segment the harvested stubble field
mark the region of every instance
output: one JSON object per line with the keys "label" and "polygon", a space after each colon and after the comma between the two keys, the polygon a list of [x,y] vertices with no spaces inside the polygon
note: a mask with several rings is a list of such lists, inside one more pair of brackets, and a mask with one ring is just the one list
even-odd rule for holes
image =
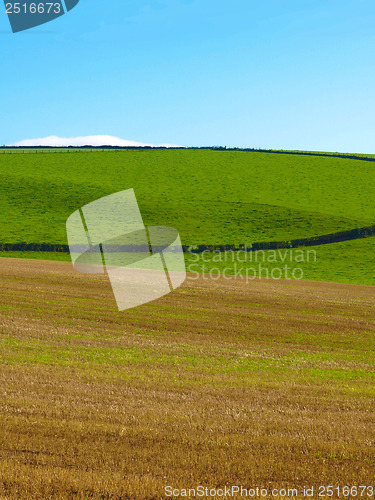
{"label": "harvested stubble field", "polygon": [[45,498],[161,499],[168,484],[180,489],[202,485],[213,487],[237,484],[247,488],[262,486],[272,488],[329,485],[373,485],[375,480],[374,364],[375,288],[343,284],[258,280],[249,284],[234,278],[188,280],[181,289],[159,301],[119,314],[107,278],[77,274],[69,263],[8,259],[1,259],[0,342],[1,379],[0,498]]}

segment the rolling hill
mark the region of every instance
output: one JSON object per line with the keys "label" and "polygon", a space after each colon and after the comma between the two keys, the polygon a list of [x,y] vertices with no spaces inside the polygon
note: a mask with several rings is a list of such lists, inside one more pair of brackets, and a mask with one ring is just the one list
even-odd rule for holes
{"label": "rolling hill", "polygon": [[[98,198],[125,189],[134,188],[146,225],[167,225],[178,229],[185,245],[250,245],[255,242],[286,241],[299,238],[308,238],[375,225],[375,161],[342,157],[288,153],[198,149],[148,149],[92,151],[68,149],[64,150],[30,150],[1,150],[0,155],[0,209],[3,216],[0,221],[0,243],[29,243],[57,245],[66,245],[65,222],[68,216],[78,208]],[[354,257],[355,274],[349,273],[346,281],[373,284],[368,272],[373,267],[374,239],[369,239],[319,247],[322,271],[316,270],[310,279],[337,280],[337,265],[345,279],[345,270]],[[57,256],[43,254],[44,258]]]}

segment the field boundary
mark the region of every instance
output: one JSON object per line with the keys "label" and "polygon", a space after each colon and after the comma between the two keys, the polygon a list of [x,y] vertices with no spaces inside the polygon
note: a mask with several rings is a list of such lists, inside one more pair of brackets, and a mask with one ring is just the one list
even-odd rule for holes
{"label": "field boundary", "polygon": [[[232,244],[212,245],[205,244],[191,245],[182,245],[183,253],[198,253],[218,251],[248,251],[269,250],[293,248],[324,245],[366,238],[375,236],[375,225],[371,226],[333,233],[325,235],[282,241],[258,242],[253,243],[236,245]],[[21,242],[19,243],[0,243],[0,252],[22,251],[43,252],[69,253],[69,246],[63,244],[31,243]],[[140,248],[135,246],[125,248],[126,251],[140,252]],[[118,251],[124,251],[124,248],[119,248]]]}
{"label": "field boundary", "polygon": [[101,146],[82,146],[78,147],[74,146],[57,147],[49,146],[0,146],[0,154],[34,154],[69,153],[92,152],[126,151],[165,150],[202,150],[222,152],[229,152],[233,151],[238,152],[261,153],[306,156],[310,156],[334,158],[375,162],[375,157],[371,157],[364,155],[356,154],[352,154],[300,151],[276,150],[252,148],[231,148],[219,146],[191,147],[139,146],[110,146],[105,145]]}

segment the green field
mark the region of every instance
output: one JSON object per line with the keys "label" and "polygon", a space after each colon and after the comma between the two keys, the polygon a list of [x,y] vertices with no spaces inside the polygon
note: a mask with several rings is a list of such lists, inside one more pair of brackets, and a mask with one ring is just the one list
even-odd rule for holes
{"label": "green field", "polygon": [[[375,266],[375,238],[357,240],[300,249],[306,254],[314,250],[316,254],[316,259],[311,253],[309,259],[305,258],[305,262],[296,261],[298,255],[294,250],[293,252],[282,250],[280,252],[266,251],[264,255],[259,252],[257,263],[254,255],[250,261],[251,253],[248,254],[248,258],[246,263],[237,262],[237,274],[242,266],[258,269],[259,263],[271,273],[275,267],[282,268],[287,265],[292,269],[299,268],[303,269],[303,279],[317,281],[330,281],[340,283],[350,283],[366,285],[375,285],[375,280],[373,270]],[[192,273],[200,272],[208,274],[217,275],[225,270],[225,274],[235,274],[236,270],[231,252],[219,254],[211,253],[206,253],[199,255],[185,254],[187,270]],[[50,252],[0,252],[1,257],[65,261],[70,261],[70,255],[66,253]],[[273,260],[276,254],[276,262]],[[266,277],[264,272],[261,276]]]}
{"label": "green field", "polygon": [[[267,241],[279,241],[316,236],[368,226],[375,223],[375,165],[371,162],[333,157],[263,153],[239,151],[183,150],[59,151],[52,150],[48,152],[30,150],[0,154],[0,209],[2,214],[0,243],[33,243],[66,244],[65,220],[76,209],[98,198],[125,189],[134,188],[146,225],[164,225],[178,228],[184,245],[236,245]],[[317,261],[304,266],[304,279],[347,282],[374,285],[375,281],[370,271],[374,268],[374,238],[317,246]],[[68,260],[68,255],[40,253],[34,254],[5,253],[9,256],[22,256]],[[221,266],[208,263],[209,268]]]}

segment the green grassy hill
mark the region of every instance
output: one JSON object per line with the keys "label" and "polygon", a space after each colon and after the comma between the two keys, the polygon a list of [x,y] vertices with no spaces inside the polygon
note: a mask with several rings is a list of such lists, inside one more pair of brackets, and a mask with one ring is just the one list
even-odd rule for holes
{"label": "green grassy hill", "polygon": [[317,235],[375,224],[375,164],[360,161],[331,158],[258,153],[187,150],[156,151],[143,150],[139,151],[124,151],[61,153],[55,154],[30,151],[25,154],[0,154],[0,173],[1,189],[0,208],[2,213],[0,242],[24,242],[66,243],[65,221],[73,210],[100,197],[124,189],[134,187],[146,224],[168,224],[178,228],[186,244],[231,244],[258,241],[280,240]]}
{"label": "green grassy hill", "polygon": [[[101,197],[125,189],[134,188],[146,225],[168,225],[178,229],[185,245],[249,244],[253,242],[286,240],[309,237],[367,226],[375,224],[375,163],[358,160],[329,157],[235,151],[191,150],[147,150],[54,152],[29,150],[22,153],[0,154],[0,208],[2,216],[0,220],[0,243],[35,243],[66,244],[65,222],[68,216],[79,207]],[[372,271],[373,237],[370,242],[356,244],[366,276]],[[345,260],[345,247],[349,248],[349,243],[340,246],[341,260]],[[328,253],[332,255],[335,246],[331,245]],[[330,279],[326,272],[319,277]],[[348,280],[358,282],[358,276]]]}

